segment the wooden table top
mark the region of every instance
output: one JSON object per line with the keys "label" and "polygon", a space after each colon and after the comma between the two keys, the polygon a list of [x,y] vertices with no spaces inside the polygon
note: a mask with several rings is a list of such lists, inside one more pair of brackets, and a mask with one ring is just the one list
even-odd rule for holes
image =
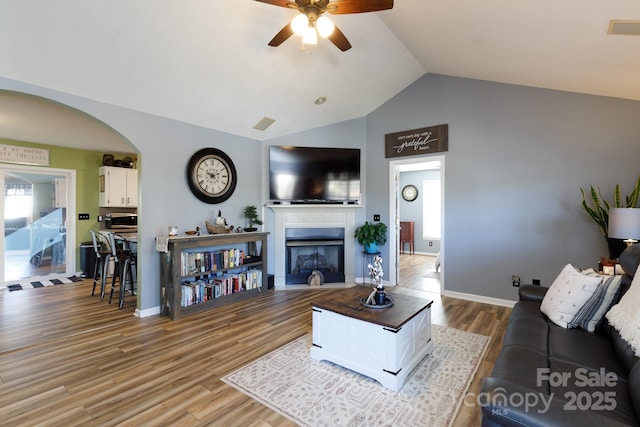
{"label": "wooden table top", "polygon": [[388,292],[387,295],[394,299],[394,303],[391,307],[378,309],[368,308],[364,306],[360,303],[360,299],[369,295],[374,288],[367,286],[355,286],[350,288],[331,290],[311,302],[312,306],[318,308],[328,310],[346,316],[387,327],[395,330],[399,329],[407,322],[423,310],[431,306],[432,302],[431,300]]}

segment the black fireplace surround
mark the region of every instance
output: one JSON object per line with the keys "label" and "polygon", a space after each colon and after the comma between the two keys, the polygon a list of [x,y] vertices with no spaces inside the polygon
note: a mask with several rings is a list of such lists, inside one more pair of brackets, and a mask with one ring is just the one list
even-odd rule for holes
{"label": "black fireplace surround", "polygon": [[345,283],[344,264],[344,238],[345,232],[344,228],[285,228],[286,264],[285,284],[289,285],[298,284],[307,284],[308,278],[315,269],[323,274],[325,283]]}

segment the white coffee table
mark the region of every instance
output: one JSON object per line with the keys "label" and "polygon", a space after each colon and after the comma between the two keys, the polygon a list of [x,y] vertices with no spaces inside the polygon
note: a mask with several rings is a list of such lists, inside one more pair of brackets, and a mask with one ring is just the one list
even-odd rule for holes
{"label": "white coffee table", "polygon": [[381,309],[367,308],[360,304],[360,298],[369,294],[372,288],[357,286],[352,288],[330,291],[312,302],[313,318],[313,344],[310,351],[311,358],[318,360],[327,360],[377,380],[385,387],[395,391],[400,390],[411,372],[426,355],[432,352],[433,348],[430,331],[431,322],[430,311],[432,301],[403,295],[392,295],[395,302],[392,307]]}

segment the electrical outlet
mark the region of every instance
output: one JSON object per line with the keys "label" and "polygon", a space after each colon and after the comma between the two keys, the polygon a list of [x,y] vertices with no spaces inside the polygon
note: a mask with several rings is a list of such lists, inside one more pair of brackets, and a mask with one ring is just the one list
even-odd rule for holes
{"label": "electrical outlet", "polygon": [[97,218],[97,222],[101,222],[103,221],[103,217],[102,215],[98,215]]}
{"label": "electrical outlet", "polygon": [[512,275],[512,285],[515,287],[519,287],[520,285],[520,276],[516,275]]}
{"label": "electrical outlet", "polygon": [[376,221],[380,221],[381,219],[380,214],[374,214],[373,216],[373,220]]}
{"label": "electrical outlet", "polygon": [[433,242],[431,241],[430,240],[428,245],[431,247],[433,246]]}
{"label": "electrical outlet", "polygon": [[541,284],[540,280],[538,279],[532,279],[532,284],[538,286],[542,285]]}
{"label": "electrical outlet", "polygon": [[81,213],[79,214],[78,215],[78,220],[89,220],[90,218],[90,214],[88,213]]}

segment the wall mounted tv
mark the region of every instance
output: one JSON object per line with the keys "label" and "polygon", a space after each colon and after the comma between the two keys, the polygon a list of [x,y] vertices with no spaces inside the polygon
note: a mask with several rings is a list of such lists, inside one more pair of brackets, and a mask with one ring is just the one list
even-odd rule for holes
{"label": "wall mounted tv", "polygon": [[359,203],[361,199],[360,182],[360,149],[342,148],[270,146],[269,153],[269,179],[270,199],[274,202],[309,203]]}

